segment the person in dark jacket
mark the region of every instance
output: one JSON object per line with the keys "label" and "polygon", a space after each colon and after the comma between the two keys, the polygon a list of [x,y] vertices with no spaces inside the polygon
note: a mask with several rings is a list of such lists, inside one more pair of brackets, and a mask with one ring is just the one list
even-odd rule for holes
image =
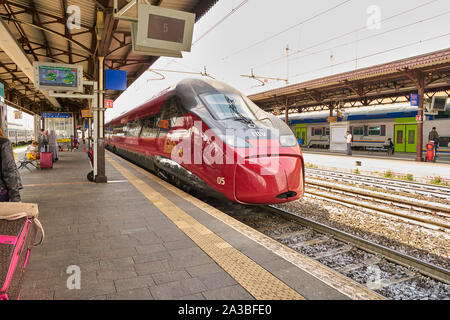
{"label": "person in dark jacket", "polygon": [[0,129],[0,202],[20,202],[21,200],[19,189],[21,189],[21,180],[14,159],[13,151],[11,142],[5,137],[3,130]]}
{"label": "person in dark jacket", "polygon": [[46,149],[46,147],[48,144],[49,143],[48,136],[44,130],[45,129],[41,129],[40,134],[38,138],[38,151],[41,152],[48,152]]}

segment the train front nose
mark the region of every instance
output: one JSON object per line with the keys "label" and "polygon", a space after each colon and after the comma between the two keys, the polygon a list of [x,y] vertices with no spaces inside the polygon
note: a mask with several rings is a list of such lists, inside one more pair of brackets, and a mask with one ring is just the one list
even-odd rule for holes
{"label": "train front nose", "polygon": [[245,203],[263,204],[288,202],[297,199],[303,195],[303,165],[300,156],[265,156],[263,157],[247,158],[242,162],[237,164],[235,178],[235,196],[238,201]]}

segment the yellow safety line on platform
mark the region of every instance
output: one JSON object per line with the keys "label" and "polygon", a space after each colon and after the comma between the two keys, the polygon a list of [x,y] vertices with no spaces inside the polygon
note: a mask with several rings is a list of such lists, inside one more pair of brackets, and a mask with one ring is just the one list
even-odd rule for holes
{"label": "yellow safety line on platform", "polygon": [[[147,177],[163,186],[169,190],[179,195],[185,200],[231,227],[294,265],[350,298],[356,300],[384,300],[385,298],[360,284],[342,275],[310,258],[250,227],[233,218],[219,210],[188,194],[176,187],[166,182],[147,171],[127,161],[128,165]],[[109,152],[108,153],[123,161],[125,160]]]}
{"label": "yellow safety line on platform", "polygon": [[148,199],[207,254],[255,298],[261,300],[304,300],[305,298],[270,273],[231,245],[225,241],[177,206],[121,165],[116,161],[107,156],[106,159]]}

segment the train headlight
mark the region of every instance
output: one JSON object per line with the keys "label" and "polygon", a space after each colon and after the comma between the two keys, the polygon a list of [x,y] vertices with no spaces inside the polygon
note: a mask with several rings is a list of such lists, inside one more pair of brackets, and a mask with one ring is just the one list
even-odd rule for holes
{"label": "train headlight", "polygon": [[279,139],[280,141],[281,146],[286,147],[292,147],[296,145],[297,144],[297,140],[296,140],[295,136],[291,135],[281,135]]}

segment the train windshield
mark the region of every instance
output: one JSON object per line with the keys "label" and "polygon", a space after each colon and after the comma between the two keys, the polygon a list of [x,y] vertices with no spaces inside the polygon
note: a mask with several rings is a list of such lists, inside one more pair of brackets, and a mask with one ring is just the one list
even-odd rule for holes
{"label": "train windshield", "polygon": [[217,120],[234,119],[248,119],[255,120],[255,116],[247,105],[244,100],[240,95],[228,93],[217,93],[213,94],[205,94],[201,95],[202,100],[204,101],[208,108],[213,114]]}

